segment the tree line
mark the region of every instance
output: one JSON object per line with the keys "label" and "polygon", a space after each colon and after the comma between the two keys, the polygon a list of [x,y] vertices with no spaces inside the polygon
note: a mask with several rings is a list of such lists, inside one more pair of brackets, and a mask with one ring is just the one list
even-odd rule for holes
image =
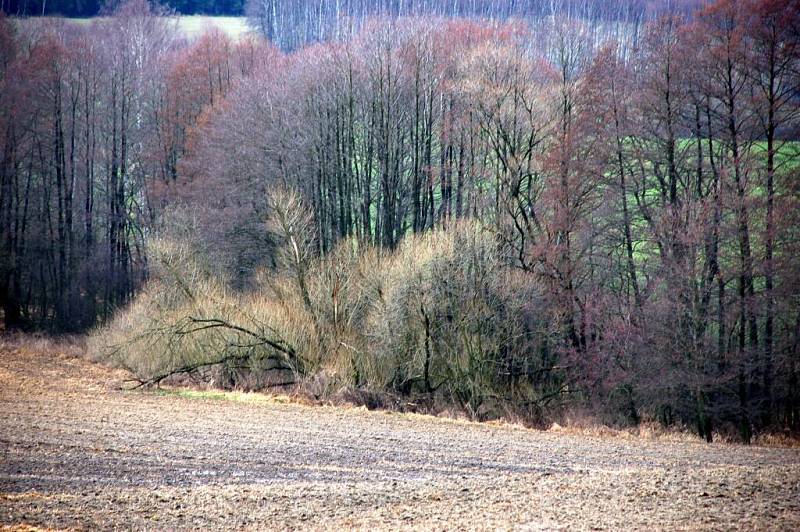
{"label": "tree line", "polygon": [[[11,16],[25,17],[46,16],[81,17],[92,17],[111,12],[122,2],[105,0],[0,0],[0,10]],[[208,15],[242,16],[244,9],[244,0],[169,0],[160,3],[178,14],[189,15],[201,14]]]}
{"label": "tree line", "polygon": [[[552,16],[535,24],[477,22],[465,18],[372,20],[351,37],[283,53],[273,44],[254,38],[236,42],[215,33],[189,43],[175,40],[168,21],[143,2],[127,3],[112,18],[83,29],[52,26],[21,36],[3,22],[3,158],[0,209],[4,254],[0,280],[6,319],[67,328],[112,315],[149,276],[147,289],[104,330],[119,361],[150,381],[224,362],[234,385],[245,367],[287,371],[321,382],[452,400],[478,415],[486,405],[514,405],[540,416],[549,408],[588,405],[620,423],[638,423],[643,417],[692,425],[705,438],[727,426],[747,442],[759,429],[799,427],[800,314],[797,257],[800,11],[791,0],[719,1],[687,17],[667,14],[643,25],[637,42],[599,38],[594,22]],[[131,336],[151,339],[138,351],[128,347]]]}
{"label": "tree line", "polygon": [[[204,14],[208,15],[249,16],[258,30],[282,47],[296,47],[310,42],[350,36],[367,19],[375,17],[463,17],[501,21],[509,19],[532,20],[557,15],[607,22],[624,22],[630,24],[638,24],[657,15],[667,9],[688,13],[700,4],[699,0],[673,0],[666,5],[648,0],[613,0],[602,2],[583,0],[541,0],[522,2],[511,0],[333,0],[167,0],[163,5],[182,15]],[[92,17],[112,10],[120,2],[101,0],[0,0],[0,11],[16,16],[43,16]]]}
{"label": "tree line", "polygon": [[376,17],[391,19],[410,17],[449,18],[465,18],[489,21],[506,21],[513,20],[535,24],[549,17],[557,16],[568,19],[579,19],[592,22],[591,31],[619,37],[624,33],[634,37],[640,25],[666,11],[690,13],[699,3],[692,0],[681,0],[665,4],[640,0],[615,0],[600,2],[581,0],[532,1],[522,2],[511,0],[478,1],[474,0],[340,0],[329,2],[313,0],[248,0],[245,4],[245,12],[252,26],[268,39],[284,50],[291,50],[312,42],[349,39],[360,32],[364,24]]}
{"label": "tree line", "polygon": [[[221,36],[211,33],[191,45],[178,39],[174,20],[142,1],[123,4],[112,16],[84,27],[55,20],[33,26],[22,34],[8,18],[0,18],[2,60],[0,66],[0,120],[2,155],[0,170],[0,231],[3,248],[0,263],[0,295],[6,324],[62,331],[84,330],[128,301],[147,274],[146,240],[156,218],[158,201],[153,195],[158,183],[174,177],[187,127],[239,77],[253,68],[263,44],[250,41],[221,43],[229,53],[237,54],[235,61],[214,56],[220,52],[212,42]],[[182,93],[189,84],[202,84],[202,91]],[[204,63],[193,63],[201,55]]]}

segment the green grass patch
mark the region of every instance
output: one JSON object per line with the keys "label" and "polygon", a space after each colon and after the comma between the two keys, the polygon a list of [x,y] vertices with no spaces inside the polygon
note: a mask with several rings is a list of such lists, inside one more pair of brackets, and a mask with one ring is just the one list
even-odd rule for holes
{"label": "green grass patch", "polygon": [[259,393],[231,391],[209,390],[177,389],[163,388],[152,392],[158,396],[175,397],[196,400],[227,401],[245,403],[285,403],[286,401],[279,397],[274,397]]}

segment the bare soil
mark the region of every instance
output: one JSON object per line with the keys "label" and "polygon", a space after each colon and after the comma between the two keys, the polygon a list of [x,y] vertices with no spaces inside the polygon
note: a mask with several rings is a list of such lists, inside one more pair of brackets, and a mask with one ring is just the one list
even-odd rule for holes
{"label": "bare soil", "polygon": [[89,362],[74,353],[0,342],[0,528],[12,528],[259,529],[417,528],[422,529],[800,529],[800,450],[713,444],[599,438],[350,408],[192,398],[120,389],[126,375]]}

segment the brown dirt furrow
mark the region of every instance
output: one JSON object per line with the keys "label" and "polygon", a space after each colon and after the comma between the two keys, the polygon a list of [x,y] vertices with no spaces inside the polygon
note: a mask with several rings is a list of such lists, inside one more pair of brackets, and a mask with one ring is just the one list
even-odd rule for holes
{"label": "brown dirt furrow", "polygon": [[6,341],[0,344],[0,527],[179,529],[415,528],[422,529],[800,529],[800,450],[589,437],[346,408],[314,407],[265,401],[251,402],[200,399],[120,390],[125,374],[93,364],[76,355]]}

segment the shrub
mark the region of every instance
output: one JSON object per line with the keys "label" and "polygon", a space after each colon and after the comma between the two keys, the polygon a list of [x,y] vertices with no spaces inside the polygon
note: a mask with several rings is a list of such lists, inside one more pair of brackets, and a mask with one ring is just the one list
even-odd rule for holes
{"label": "shrub", "polygon": [[510,399],[512,369],[529,360],[531,311],[534,294],[524,284],[515,282],[514,274],[500,263],[494,238],[478,224],[466,221],[446,231],[438,231],[406,239],[392,256],[388,258],[379,297],[369,317],[368,334],[370,338],[371,356],[379,381],[372,383],[402,393],[428,393],[439,392],[474,416],[490,401],[496,404]]}
{"label": "shrub", "polygon": [[[230,289],[219,274],[206,266],[210,262],[183,240],[180,244],[166,238],[154,239],[150,255],[153,259],[152,277],[137,299],[91,336],[92,350],[133,372],[142,383],[154,384],[174,374],[195,373],[214,366],[216,386],[253,388],[286,382],[286,375],[302,380],[314,396],[329,396],[341,390],[357,388],[370,393],[423,396],[457,405],[474,417],[488,417],[515,405],[535,405],[546,391],[540,388],[541,362],[536,341],[538,295],[526,279],[503,264],[493,235],[476,222],[460,222],[450,228],[406,238],[394,252],[383,252],[345,240],[323,257],[318,257],[289,213],[277,214],[284,221],[275,225],[275,241],[284,244],[278,270],[259,272],[251,291],[240,292]],[[291,196],[281,196],[275,210],[296,200]]]}
{"label": "shrub", "polygon": [[302,373],[305,365],[287,338],[298,329],[285,324],[291,321],[283,312],[265,312],[267,305],[262,299],[243,295],[232,291],[202,268],[189,246],[162,239],[154,239],[150,253],[153,263],[153,276],[133,303],[117,312],[112,321],[90,334],[89,349],[96,355],[131,371],[143,383],[156,383],[174,374],[187,373],[217,365],[229,370],[253,369],[257,370],[276,369]]}

